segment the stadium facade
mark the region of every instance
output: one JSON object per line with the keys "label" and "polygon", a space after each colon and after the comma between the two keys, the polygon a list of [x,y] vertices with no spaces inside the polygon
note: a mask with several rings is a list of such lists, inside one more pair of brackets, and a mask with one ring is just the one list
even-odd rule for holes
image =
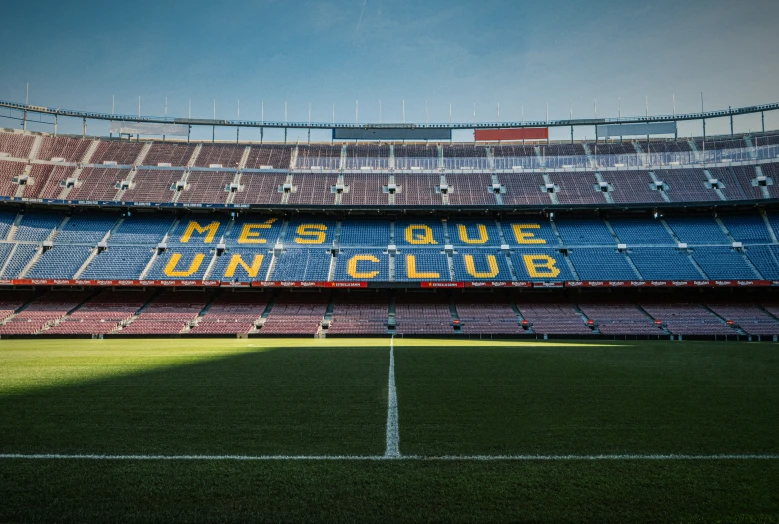
{"label": "stadium facade", "polygon": [[[0,336],[288,335],[617,336],[665,337],[706,336],[776,340],[779,330],[779,307],[774,288],[779,282],[779,132],[686,139],[624,139],[555,143],[548,140],[475,143],[362,141],[292,144],[223,143],[78,137],[6,129],[0,133]],[[490,131],[484,138],[544,136],[522,124],[514,130]],[[627,119],[619,124],[654,125],[661,123]],[[132,125],[193,125],[150,121]],[[356,130],[373,133],[369,124]]]}

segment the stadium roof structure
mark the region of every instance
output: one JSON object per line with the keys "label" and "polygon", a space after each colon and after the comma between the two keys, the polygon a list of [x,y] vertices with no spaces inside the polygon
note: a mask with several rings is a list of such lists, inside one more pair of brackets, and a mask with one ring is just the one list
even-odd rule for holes
{"label": "stadium roof structure", "polygon": [[53,121],[37,120],[36,122],[53,125],[56,133],[57,119],[61,117],[131,123],[182,126],[201,126],[216,127],[298,129],[360,130],[367,131],[373,130],[396,131],[400,140],[403,136],[403,132],[410,130],[446,131],[459,130],[480,130],[514,128],[521,129],[539,127],[588,127],[595,126],[597,135],[597,128],[604,126],[634,124],[658,124],[701,120],[704,124],[705,136],[705,121],[709,119],[729,117],[731,121],[731,135],[733,128],[733,116],[745,115],[769,112],[779,110],[779,102],[738,108],[692,113],[649,116],[621,116],[617,118],[599,118],[525,121],[468,123],[364,123],[328,122],[303,122],[209,119],[156,116],[124,115],[55,108],[0,100],[0,107],[22,113],[22,117],[11,117],[27,122],[30,114],[53,117]]}

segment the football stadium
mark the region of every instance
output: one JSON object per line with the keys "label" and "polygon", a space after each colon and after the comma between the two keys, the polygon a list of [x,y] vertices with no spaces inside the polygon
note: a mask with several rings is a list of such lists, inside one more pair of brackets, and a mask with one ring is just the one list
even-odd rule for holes
{"label": "football stadium", "polygon": [[[779,511],[779,102],[686,111],[646,112],[557,117],[505,118],[469,119],[429,119],[398,117],[359,119],[359,103],[352,123],[311,117],[272,118],[237,118],[196,117],[157,111],[110,112],[82,97],[82,109],[63,109],[54,102],[23,100],[0,84],[0,522],[778,522]],[[373,21],[368,1],[360,3],[358,28]]]}

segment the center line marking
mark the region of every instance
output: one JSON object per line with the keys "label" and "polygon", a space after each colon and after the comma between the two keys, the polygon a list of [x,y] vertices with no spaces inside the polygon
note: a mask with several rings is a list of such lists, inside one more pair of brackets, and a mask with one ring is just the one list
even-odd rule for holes
{"label": "center line marking", "polygon": [[388,379],[388,401],[387,414],[386,437],[386,448],[384,458],[400,458],[399,443],[399,433],[398,416],[397,397],[395,381],[394,360],[394,334],[390,342],[389,376]]}

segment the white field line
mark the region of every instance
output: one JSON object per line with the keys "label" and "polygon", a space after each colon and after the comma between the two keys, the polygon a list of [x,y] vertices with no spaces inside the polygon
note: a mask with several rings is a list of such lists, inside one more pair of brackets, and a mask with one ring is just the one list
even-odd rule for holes
{"label": "white field line", "polygon": [[264,455],[253,456],[249,455],[138,455],[128,454],[116,455],[94,454],[0,454],[0,460],[67,460],[136,461],[382,461],[386,460],[425,461],[561,461],[742,461],[779,460],[779,454],[714,454],[706,455],[684,454],[611,454],[589,455],[466,455],[430,456],[408,455],[399,456],[377,455]]}
{"label": "white field line", "polygon": [[384,458],[391,458],[395,459],[400,458],[399,443],[399,431],[398,418],[397,395],[395,381],[394,348],[394,334],[390,342],[390,355],[389,366],[388,389],[387,423],[386,430],[386,448]]}

